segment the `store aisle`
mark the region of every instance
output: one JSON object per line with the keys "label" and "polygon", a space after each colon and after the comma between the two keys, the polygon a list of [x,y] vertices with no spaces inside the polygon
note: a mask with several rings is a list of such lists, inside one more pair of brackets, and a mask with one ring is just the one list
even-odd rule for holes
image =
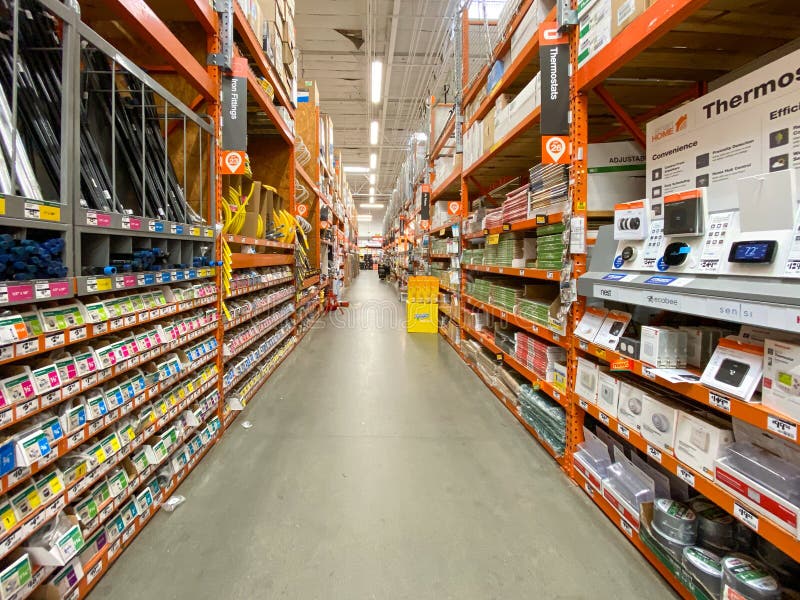
{"label": "store aisle", "polygon": [[[159,513],[96,588],[91,598],[183,600],[332,599],[390,599],[647,598],[653,600],[673,598],[674,594],[579,489],[568,482],[548,456],[438,335],[406,335],[399,318],[402,309],[392,287],[378,281],[375,271],[358,277],[350,293],[351,309],[310,333],[220,442],[178,491],[188,500],[172,514]],[[241,428],[245,418],[254,424],[251,430]]]}

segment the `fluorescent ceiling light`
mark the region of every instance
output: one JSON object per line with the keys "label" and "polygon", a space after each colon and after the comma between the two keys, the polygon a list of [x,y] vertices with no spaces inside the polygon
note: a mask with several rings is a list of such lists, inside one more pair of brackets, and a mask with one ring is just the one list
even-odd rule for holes
{"label": "fluorescent ceiling light", "polygon": [[368,222],[372,221],[372,215],[370,214],[358,214],[357,217],[357,221],[362,222]]}
{"label": "fluorescent ceiling light", "polygon": [[374,205],[375,203],[375,198],[374,196],[370,196],[369,201],[370,204]]}
{"label": "fluorescent ceiling light", "polygon": [[358,207],[361,209],[379,209],[379,210],[384,208],[384,206],[379,204],[362,204]]}
{"label": "fluorescent ceiling light", "polygon": [[376,179],[376,174],[374,173],[370,173],[369,176],[369,181],[370,185],[375,185]]}
{"label": "fluorescent ceiling light", "polygon": [[414,134],[415,138],[420,141],[426,141],[427,139],[427,134],[423,132],[418,132]]}
{"label": "fluorescent ceiling light", "polygon": [[382,62],[378,60],[372,62],[371,79],[371,95],[372,103],[376,104],[381,101],[382,79]]}
{"label": "fluorescent ceiling light", "polygon": [[375,192],[375,190],[374,186],[370,186],[369,191],[369,196],[374,196]]}
{"label": "fluorescent ceiling light", "polygon": [[344,167],[344,172],[351,173],[368,173],[370,168],[362,166],[355,166],[349,165]]}
{"label": "fluorescent ceiling light", "polygon": [[378,141],[378,136],[379,130],[378,132],[379,125],[377,120],[373,120],[370,125],[370,145],[377,145]]}
{"label": "fluorescent ceiling light", "polygon": [[370,163],[370,169],[375,170],[377,166],[377,154],[375,153],[371,153],[370,156],[370,160],[369,165]]}

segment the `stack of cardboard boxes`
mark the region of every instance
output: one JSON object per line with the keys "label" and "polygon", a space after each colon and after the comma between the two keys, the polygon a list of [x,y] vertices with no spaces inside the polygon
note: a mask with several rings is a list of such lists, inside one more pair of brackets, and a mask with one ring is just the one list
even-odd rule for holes
{"label": "stack of cardboard boxes", "polygon": [[292,99],[296,96],[297,53],[294,22],[295,5],[293,0],[237,0],[257,38],[262,41],[262,48],[266,57],[273,66],[278,78],[283,84]]}
{"label": "stack of cardboard boxes", "polygon": [[580,38],[578,56],[578,67],[582,66],[651,5],[655,0],[580,0],[578,7],[579,29]]}

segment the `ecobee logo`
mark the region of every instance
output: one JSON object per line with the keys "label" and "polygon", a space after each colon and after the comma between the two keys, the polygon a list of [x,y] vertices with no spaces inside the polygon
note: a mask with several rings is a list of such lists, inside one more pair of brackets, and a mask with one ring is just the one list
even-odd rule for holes
{"label": "ecobee logo", "polygon": [[662,296],[656,296],[651,294],[647,296],[648,303],[653,305],[672,306],[679,306],[679,301],[675,298],[668,297]]}
{"label": "ecobee logo", "polygon": [[666,138],[686,128],[688,123],[688,117],[686,112],[678,117],[675,121],[664,127],[656,131],[651,137],[651,141],[656,142]]}

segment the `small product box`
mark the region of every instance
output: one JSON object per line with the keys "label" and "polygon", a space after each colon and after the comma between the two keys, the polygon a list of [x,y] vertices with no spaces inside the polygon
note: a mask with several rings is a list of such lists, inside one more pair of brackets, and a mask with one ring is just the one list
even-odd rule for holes
{"label": "small product box", "polygon": [[28,539],[24,550],[29,553],[36,564],[47,566],[63,566],[68,562],[80,551],[84,544],[84,540],[76,518],[62,513]]}
{"label": "small product box", "polygon": [[623,380],[620,384],[617,419],[630,429],[640,433],[642,425],[642,418],[644,390],[637,386]]}
{"label": "small product box", "polygon": [[646,200],[640,200],[638,201],[616,204],[614,208],[614,240],[642,240],[646,239],[649,229],[648,228]]}
{"label": "small product box", "polygon": [[723,334],[721,329],[709,327],[682,326],[678,328],[687,333],[687,357],[686,361],[688,365],[700,368],[705,367],[713,352],[718,341]]}
{"label": "small product box", "polygon": [[613,418],[617,418],[618,414],[618,409],[620,386],[620,381],[610,373],[600,371],[598,379],[597,406],[601,411]]}
{"label": "small product box", "polygon": [[640,360],[649,365],[659,368],[677,368],[677,354],[675,346],[678,340],[677,331],[668,328],[642,325],[641,330],[641,335]]}
{"label": "small product box", "polygon": [[607,475],[602,482],[602,492],[603,496],[621,516],[635,529],[639,528],[639,511],[641,503],[655,500],[655,485],[653,480],[624,456],[624,452],[615,446],[614,451],[615,462],[608,467]]}
{"label": "small product box", "polygon": [[609,349],[615,350],[619,343],[620,339],[631,320],[631,315],[623,311],[611,310],[608,313],[594,339],[594,343]]}
{"label": "small product box", "polygon": [[577,336],[586,341],[593,342],[608,314],[608,310],[604,308],[594,307],[587,307],[583,316],[577,326],[575,332]]}
{"label": "small product box", "polygon": [[675,440],[675,455],[677,459],[696,471],[701,473],[707,478],[713,480],[716,460],[724,447],[733,442],[733,432],[725,421],[710,413],[695,414],[681,411],[678,418],[677,429]]}
{"label": "small product box", "polygon": [[575,392],[579,397],[592,404],[597,404],[597,399],[598,380],[600,371],[597,364],[589,360],[579,357],[576,378]]}
{"label": "small product box", "polygon": [[643,395],[641,422],[641,432],[643,437],[654,446],[673,454],[675,449],[675,438],[680,410],[680,405],[664,397],[659,397],[646,391]]}
{"label": "small product box", "polygon": [[795,420],[800,420],[800,345],[775,340],[767,339],[764,346],[764,366],[762,396],[762,402],[765,407],[786,415]]}
{"label": "small product box", "polygon": [[14,597],[33,577],[33,569],[30,558],[28,554],[24,554],[0,572],[0,597],[4,600],[8,600]]}
{"label": "small product box", "polygon": [[762,372],[764,361],[764,349],[760,346],[742,342],[735,338],[729,337],[720,340],[701,377],[701,384],[744,401],[749,401],[761,381]]}

